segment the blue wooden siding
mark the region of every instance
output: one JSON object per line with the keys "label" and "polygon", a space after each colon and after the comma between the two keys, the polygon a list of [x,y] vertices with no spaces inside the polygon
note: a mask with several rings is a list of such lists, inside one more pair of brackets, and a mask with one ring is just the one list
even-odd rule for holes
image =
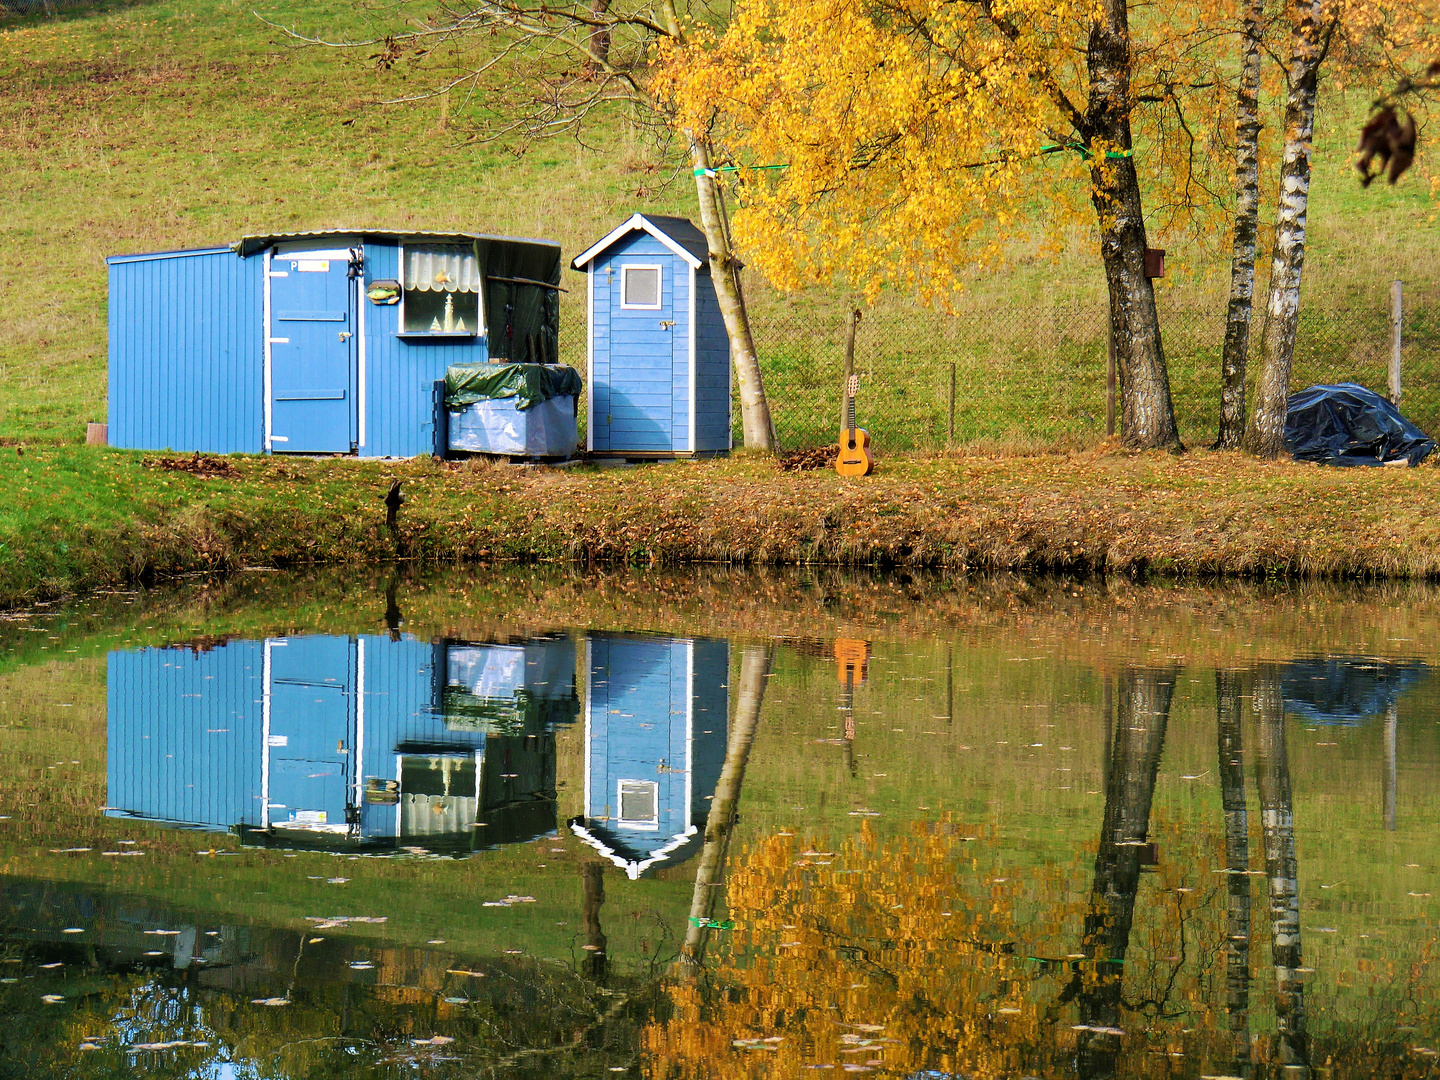
{"label": "blue wooden siding", "polygon": [[[489,356],[485,338],[437,340],[398,337],[400,305],[381,306],[362,299],[366,346],[365,360],[366,408],[365,440],[358,453],[363,457],[404,457],[431,453],[434,445],[431,402],[433,381],[443,378],[450,364],[484,362]],[[371,238],[364,244],[366,285],[373,280],[400,278],[399,242]],[[492,315],[486,311],[487,328]]]}
{"label": "blue wooden siding", "polygon": [[224,248],[199,251],[109,258],[109,364],[108,417],[110,445],[127,448],[259,453],[263,442],[263,258],[242,259]]}
{"label": "blue wooden siding", "polygon": [[[465,847],[527,839],[556,828],[554,728],[502,736],[448,723],[438,703],[450,647],[409,637],[312,635],[256,641],[232,641],[207,653],[180,649],[150,649],[109,654],[108,715],[108,803],[111,813],[215,830],[263,825],[265,660],[269,649],[269,822],[278,826],[323,812],[325,825],[342,825],[370,779],[394,781],[401,758],[420,770],[441,758],[470,759],[484,751],[480,818],[488,824],[484,833],[459,832]],[[525,644],[516,691],[573,699],[574,645],[565,638]],[[365,801],[358,805],[360,837],[394,839],[400,807]],[[571,722],[576,714],[556,708],[545,715]],[[469,655],[494,646],[458,646]]]}
{"label": "blue wooden siding", "polygon": [[[723,763],[727,733],[729,648],[727,642],[595,633],[589,636],[587,720],[588,798],[584,830],[607,854],[634,877],[653,861],[679,861],[691,854],[708,817],[708,796],[713,794]],[[649,828],[620,821],[619,790],[623,781],[653,782],[656,786],[656,824]]]}
{"label": "blue wooden siding", "polygon": [[712,279],[708,273],[697,273],[696,332],[696,451],[728,450],[730,446],[731,414],[730,369],[731,365],[729,341]]}
{"label": "blue wooden siding", "polygon": [[194,653],[184,648],[110,652],[107,659],[108,807],[138,816],[213,830],[225,830],[239,822],[260,822],[263,673],[263,642],[233,641],[209,651]]}
{"label": "blue wooden siding", "polygon": [[[688,321],[688,267],[650,234],[635,232],[622,239],[596,261],[596,297],[595,348],[598,372],[592,372],[597,397],[594,418],[597,428],[596,449],[667,453],[688,446],[688,386],[684,385],[685,371],[677,372],[677,352],[685,366],[685,328]],[[627,309],[621,307],[622,271],[627,265],[657,265],[661,267],[661,309]]]}
{"label": "blue wooden siding", "polygon": [[[594,451],[649,453],[724,451],[730,447],[730,348],[708,266],[695,270],[694,327],[691,323],[691,272],[688,263],[651,235],[635,229],[599,253],[591,264],[594,276],[590,371],[592,402],[590,429]],[[620,308],[622,267],[636,264],[661,265],[664,302],[660,311]],[[693,442],[691,428],[692,381],[695,412]],[[693,336],[695,371],[691,371],[690,343]],[[661,321],[674,323],[670,329],[661,328]]]}

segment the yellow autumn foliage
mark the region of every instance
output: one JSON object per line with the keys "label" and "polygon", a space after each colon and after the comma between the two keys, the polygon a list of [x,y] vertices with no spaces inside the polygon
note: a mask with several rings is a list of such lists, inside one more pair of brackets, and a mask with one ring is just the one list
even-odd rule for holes
{"label": "yellow autumn foliage", "polygon": [[[784,289],[841,280],[873,296],[889,285],[940,302],[977,271],[998,266],[1017,251],[1093,242],[1093,187],[1120,149],[1091,136],[1094,108],[1106,91],[1092,84],[1086,48],[1101,5],[1024,0],[894,0],[880,5],[856,0],[740,0],[726,29],[692,32],[683,48],[664,43],[652,91],[675,110],[683,127],[708,134],[719,159],[738,164],[735,233],[745,256]],[[1232,208],[1234,119],[1240,13],[1233,0],[1191,0],[1182,4],[1131,5],[1129,125],[1147,219],[1156,234],[1185,235],[1195,249],[1223,252]],[[1436,11],[1432,0],[1343,0],[1326,4],[1336,28],[1328,71],[1344,85],[1386,62],[1402,65],[1429,51]],[[1262,185],[1278,152],[1278,125],[1266,120],[1262,153]],[[1262,98],[1282,96],[1282,71],[1266,63]],[[1289,29],[1277,8],[1268,35],[1280,43]]]}

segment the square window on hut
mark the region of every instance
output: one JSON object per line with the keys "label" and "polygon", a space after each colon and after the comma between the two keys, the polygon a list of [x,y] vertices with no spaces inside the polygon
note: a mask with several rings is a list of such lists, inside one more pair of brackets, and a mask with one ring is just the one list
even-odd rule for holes
{"label": "square window on hut", "polygon": [[658,309],[662,308],[662,295],[661,266],[652,266],[628,265],[621,268],[621,308]]}
{"label": "square window on hut", "polygon": [[402,265],[401,333],[411,335],[476,335],[483,331],[480,304],[482,277],[474,249],[466,245],[436,245],[409,245],[401,251]]}
{"label": "square window on hut", "polygon": [[623,826],[638,827],[655,827],[658,822],[658,785],[655,781],[621,780],[619,784],[618,800],[619,804],[619,824]]}

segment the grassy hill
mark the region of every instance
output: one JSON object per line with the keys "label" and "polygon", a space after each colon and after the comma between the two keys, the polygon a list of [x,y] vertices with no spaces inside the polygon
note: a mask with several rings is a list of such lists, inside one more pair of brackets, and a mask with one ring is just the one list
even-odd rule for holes
{"label": "grassy hill", "polygon": [[[693,193],[643,137],[614,115],[592,132],[592,150],[562,139],[523,155],[466,143],[464,107],[442,124],[438,101],[390,108],[373,104],[430,85],[444,68],[380,70],[360,51],[300,49],[238,0],[102,2],[64,6],[58,14],[0,18],[0,243],[8,255],[0,295],[0,441],[77,441],[86,421],[105,417],[106,254],[227,243],[248,232],[358,226],[475,229],[556,238],[571,254],[634,209],[689,213]],[[917,312],[904,298],[889,298],[863,323],[860,349],[872,427],[890,449],[946,443],[951,364],[959,365],[956,441],[1029,437],[1051,442],[1093,442],[1103,425],[1102,288],[1087,230],[1079,228],[1070,254],[1055,258],[1017,244],[1011,272],[976,281],[959,320]],[[1348,100],[1332,94],[1320,114],[1302,352],[1299,378],[1352,377],[1375,384],[1385,340],[1385,300],[1392,277],[1407,280],[1416,364],[1432,344],[1431,311],[1440,312],[1428,237],[1432,205],[1423,178],[1361,192],[1349,168],[1349,150],[1363,93]],[[749,285],[783,439],[792,445],[829,438],[844,305],[838,294],[780,298],[755,279]],[[1223,238],[1168,238],[1171,271],[1162,295],[1177,403],[1187,439],[1198,442],[1209,431],[1224,287]],[[268,20],[334,39],[369,36],[385,28],[347,4],[271,0],[257,8]],[[582,365],[584,329],[579,293],[569,293],[562,309],[562,354]],[[1430,372],[1417,366],[1407,401],[1440,421],[1440,391],[1430,400]]]}

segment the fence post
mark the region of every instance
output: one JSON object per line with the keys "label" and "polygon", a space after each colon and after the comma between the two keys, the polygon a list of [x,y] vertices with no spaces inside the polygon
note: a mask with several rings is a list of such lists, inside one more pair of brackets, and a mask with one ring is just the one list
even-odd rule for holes
{"label": "fence post", "polygon": [[1117,383],[1116,360],[1116,349],[1113,326],[1107,318],[1107,353],[1106,408],[1106,437],[1112,437],[1116,431],[1116,395]]}
{"label": "fence post", "polygon": [[1403,285],[1399,279],[1391,282],[1390,345],[1390,353],[1388,369],[1388,384],[1390,401],[1397,406],[1400,404],[1402,389],[1402,363],[1401,359],[1402,343]]}
{"label": "fence post", "polygon": [[948,412],[948,436],[947,445],[953,445],[955,432],[956,395],[957,385],[957,364],[952,360],[950,367],[949,405]]}

